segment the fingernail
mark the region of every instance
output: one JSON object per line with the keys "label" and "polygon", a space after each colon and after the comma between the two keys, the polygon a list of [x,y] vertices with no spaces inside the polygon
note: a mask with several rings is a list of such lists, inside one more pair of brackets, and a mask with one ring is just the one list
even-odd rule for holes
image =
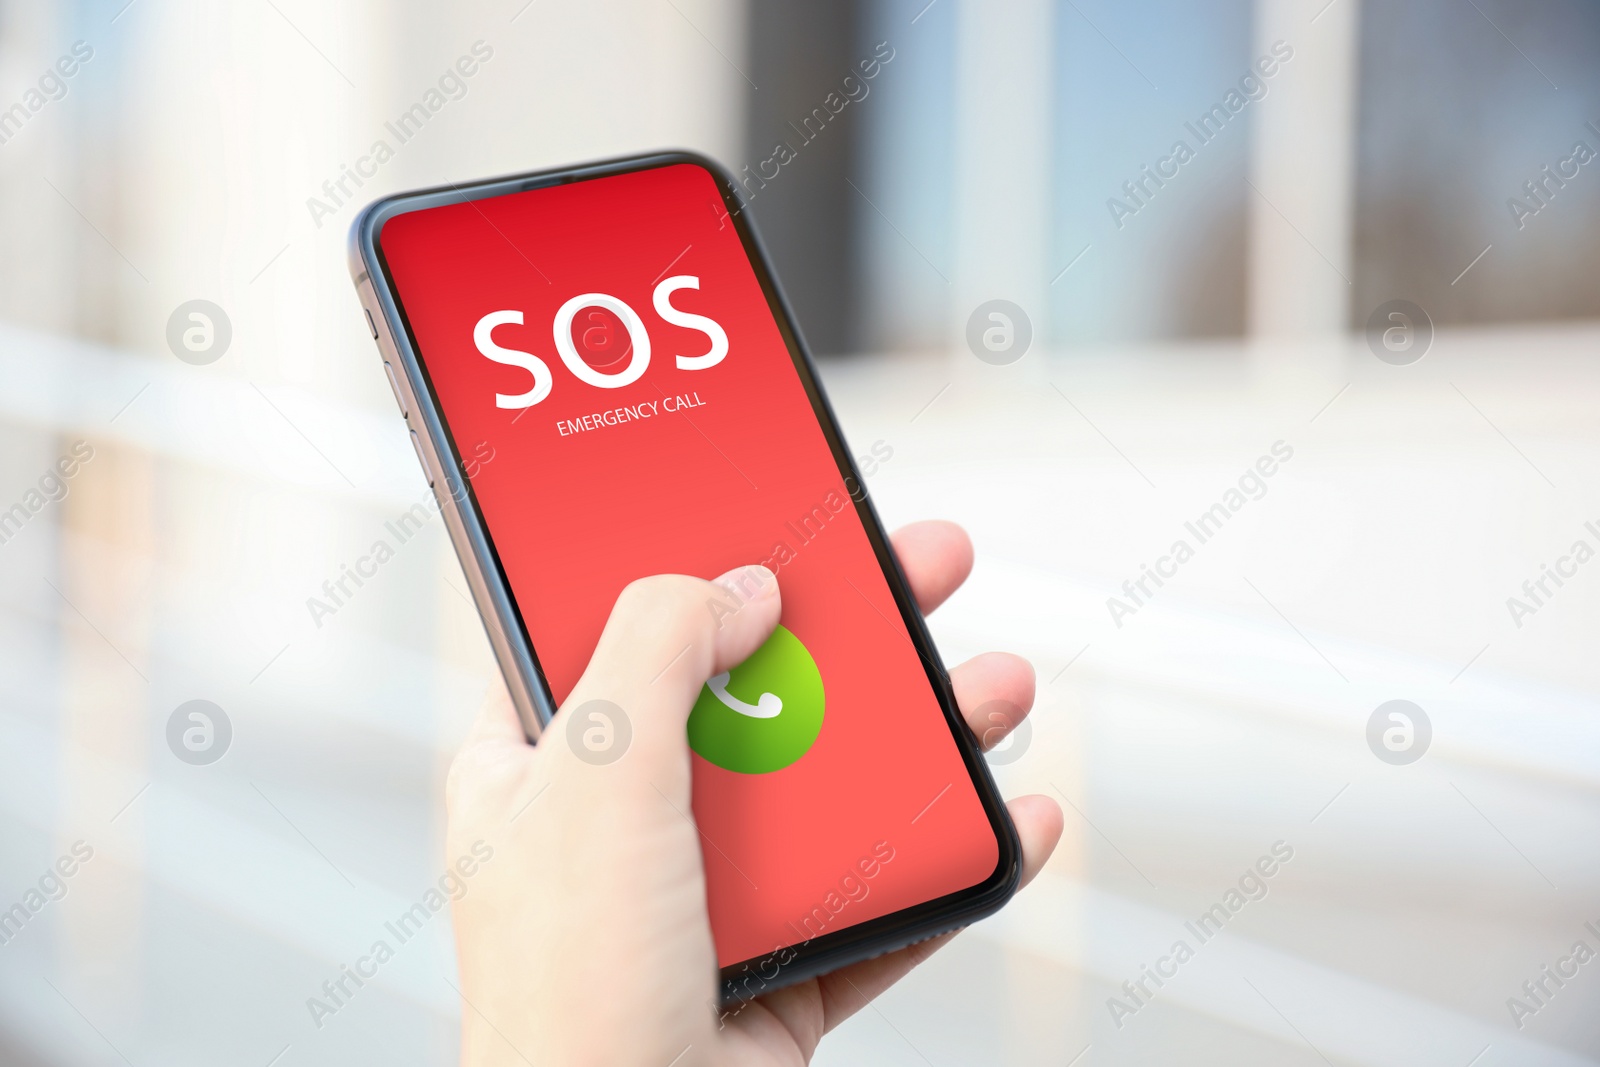
{"label": "fingernail", "polygon": [[714,579],[715,583],[729,591],[742,603],[763,599],[774,594],[777,589],[776,575],[764,566],[758,564],[737,567]]}

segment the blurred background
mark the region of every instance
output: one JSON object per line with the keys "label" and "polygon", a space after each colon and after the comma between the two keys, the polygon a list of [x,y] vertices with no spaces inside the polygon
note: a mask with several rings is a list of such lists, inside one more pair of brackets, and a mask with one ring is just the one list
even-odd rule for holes
{"label": "blurred background", "polygon": [[[869,485],[888,523],[940,515],[967,523],[980,552],[973,579],[932,622],[946,660],[1006,647],[1033,659],[1041,689],[1030,732],[993,757],[1003,788],[1056,795],[1067,813],[1064,845],[1037,883],[823,1043],[819,1064],[1575,1065],[1600,1062],[1600,795],[1600,527],[1600,286],[1600,8],[1574,0],[1140,0],[812,0],[501,0],[444,5],[293,0],[0,1],[0,1058],[6,1065],[453,1063],[458,1023],[449,930],[441,919],[320,1028],[305,1006],[440,874],[443,772],[496,668],[440,524],[426,526],[333,617],[311,618],[305,604],[427,492],[347,279],[344,234],[359,205],[390,191],[671,146],[704,150],[739,174],[855,450],[891,448]],[[1293,857],[1203,946],[1187,928],[1276,846]],[[212,764],[180,743],[193,700],[209,701]],[[1011,347],[984,347],[990,300],[1010,301]],[[1161,583],[1131,587],[1181,539],[1196,551]],[[1159,986],[1144,976],[1181,939],[1198,951]],[[1186,526],[1221,501],[1232,516],[1202,544]],[[201,301],[211,334],[181,343],[191,301]],[[460,56],[488,51],[472,78],[440,81]],[[430,117],[402,139],[391,125],[420,102]],[[1410,701],[1401,735],[1380,704]],[[1240,479],[1275,454],[1271,478]]]}

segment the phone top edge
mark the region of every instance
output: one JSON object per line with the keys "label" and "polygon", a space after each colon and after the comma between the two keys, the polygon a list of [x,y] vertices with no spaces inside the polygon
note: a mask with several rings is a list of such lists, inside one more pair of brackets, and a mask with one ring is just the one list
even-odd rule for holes
{"label": "phone top edge", "polygon": [[347,241],[349,270],[357,282],[374,267],[368,255],[379,239],[382,225],[397,215],[451,203],[465,202],[622,173],[684,163],[703,167],[715,178],[719,186],[737,195],[732,173],[719,160],[691,149],[668,148],[581,163],[454,183],[447,183],[387,194],[366,204],[351,223]]}

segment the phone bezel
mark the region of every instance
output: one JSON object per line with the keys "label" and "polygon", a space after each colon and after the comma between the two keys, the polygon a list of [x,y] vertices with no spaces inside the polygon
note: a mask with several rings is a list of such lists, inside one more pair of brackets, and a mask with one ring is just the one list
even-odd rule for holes
{"label": "phone bezel", "polygon": [[557,709],[464,468],[461,454],[441,408],[383,254],[380,239],[384,224],[402,213],[685,163],[708,171],[720,193],[841,474],[860,491],[849,493],[984,809],[999,847],[995,871],[974,886],[721,968],[721,1003],[726,1007],[967,925],[996,911],[1016,892],[1021,870],[1021,844],[978,744],[960,712],[946,672],[817,376],[814,364],[731,175],[714,160],[689,151],[666,151],[396,194],[372,202],[356,217],[350,232],[350,271],[359,291],[371,294],[404,377],[407,423],[425,434],[438,469],[430,473],[457,552],[467,565],[473,591],[529,739],[536,742]]}

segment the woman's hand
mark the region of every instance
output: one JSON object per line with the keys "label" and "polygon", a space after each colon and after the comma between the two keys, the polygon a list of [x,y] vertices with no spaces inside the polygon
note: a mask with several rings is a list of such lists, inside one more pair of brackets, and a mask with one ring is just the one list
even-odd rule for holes
{"label": "woman's hand", "polygon": [[[717,1016],[718,970],[707,910],[700,838],[690,809],[691,763],[684,725],[705,680],[747,659],[777,627],[781,603],[778,582],[766,569],[752,566],[710,582],[683,576],[656,576],[633,583],[620,595],[587,668],[538,746],[527,745],[505,690],[496,688],[451,769],[448,787],[450,861],[492,849],[454,905],[463,1010],[463,1064],[630,1064],[683,1067],[693,1064],[804,1064],[822,1037],[937,949],[950,934],[759,998],[724,1021]],[[1027,661],[1002,652],[978,656],[950,672],[955,694],[975,734],[991,746],[1017,725],[1033,703],[1034,675]],[[971,542],[953,523],[923,522],[898,531],[892,542],[920,606],[931,612],[965,580],[972,566]],[[625,757],[606,763],[587,762],[565,736],[571,709],[600,699],[621,708],[631,734]],[[1029,795],[1008,803],[1023,846],[1023,882],[1030,881],[1053,849],[1063,826],[1060,809],[1050,798]],[[740,604],[732,614],[711,612],[711,602]],[[995,708],[1016,710],[996,723]]]}

